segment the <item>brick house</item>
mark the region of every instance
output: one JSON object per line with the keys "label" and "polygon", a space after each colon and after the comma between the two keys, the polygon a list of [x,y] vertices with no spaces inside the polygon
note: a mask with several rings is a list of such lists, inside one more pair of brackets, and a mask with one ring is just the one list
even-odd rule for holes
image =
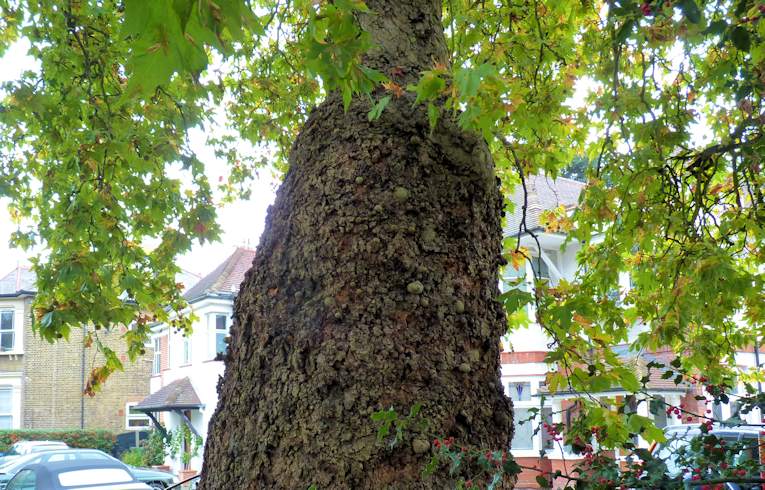
{"label": "brick house", "polygon": [[99,331],[100,339],[118,354],[126,370],[112,374],[101,391],[93,397],[83,395],[83,389],[91,369],[102,361],[94,347],[85,347],[83,329],[73,329],[69,339],[50,344],[33,333],[31,304],[35,294],[35,276],[30,269],[21,266],[0,278],[0,429],[20,428],[33,429],[67,429],[71,428],[106,429],[117,433],[149,427],[150,421],[144,414],[130,409],[148,394],[152,358],[150,352],[132,363],[126,358],[126,346],[118,328],[110,332]]}
{"label": "brick house", "polygon": [[[571,469],[579,458],[566,447],[553,442],[543,429],[534,434],[534,430],[544,421],[564,424],[575,415],[577,393],[562,391],[551,394],[546,390],[546,375],[553,367],[544,362],[552,341],[537,323],[532,322],[536,315],[530,305],[527,314],[532,321],[528,326],[514,330],[503,339],[501,358],[501,379],[507,395],[513,400],[516,421],[528,419],[531,413],[529,409],[542,406],[542,414],[531,423],[517,424],[510,450],[521,465],[538,467],[545,470]],[[526,225],[537,237],[524,233],[519,235],[524,191],[519,187],[511,198],[516,204],[514,213],[508,216],[504,234],[506,238],[519,239],[522,246],[528,249],[533,258],[531,265],[527,262],[517,271],[510,267],[506,268],[501,285],[503,291],[508,290],[510,280],[523,279],[521,287],[530,292],[534,287],[534,273],[555,285],[562,279],[573,280],[577,270],[576,256],[581,246],[574,241],[566,243],[564,234],[546,231],[540,224],[541,212],[563,205],[570,213],[575,208],[584,183],[564,178],[552,179],[541,176],[531,176],[526,181],[528,191]],[[662,379],[662,370],[652,369],[648,383],[644,402],[636,404],[634,410],[641,415],[653,418],[657,426],[662,427],[688,421],[666,414],[664,402],[677,407],[681,402],[694,413],[704,413],[703,402],[696,400],[694,396],[703,394],[699,388],[685,383],[677,385],[670,379]],[[675,357],[670,351],[649,352],[638,355],[629,351],[627,344],[613,347],[625,364],[636,370],[639,379],[647,373],[646,365],[653,360],[666,365]],[[715,419],[726,420],[738,411],[734,396],[730,404],[711,405]],[[736,364],[743,370],[752,368],[757,364],[752,349],[737,353]],[[520,476],[517,488],[538,488],[535,478],[538,472],[524,471]],[[596,397],[623,400],[629,393],[619,386],[605,392],[592,394]],[[629,275],[625,273],[620,276],[620,294],[624,294],[630,287]],[[628,336],[630,341],[648,326],[643,324],[636,324]],[[759,415],[754,411],[748,415],[749,422],[759,422]],[[638,446],[647,447],[646,441],[638,437]]]}

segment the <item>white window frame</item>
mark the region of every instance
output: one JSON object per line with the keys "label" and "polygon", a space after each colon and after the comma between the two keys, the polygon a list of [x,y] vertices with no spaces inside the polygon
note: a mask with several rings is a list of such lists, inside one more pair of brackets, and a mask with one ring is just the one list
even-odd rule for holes
{"label": "white window frame", "polygon": [[152,375],[160,374],[161,370],[161,336],[153,337],[153,347],[154,349],[152,361]]}
{"label": "white window frame", "polygon": [[[224,338],[229,336],[230,330],[230,314],[217,312],[211,314],[212,324],[213,337],[212,358],[217,357],[218,353],[217,347],[218,343],[218,335],[223,334]],[[222,330],[218,330],[217,323],[218,317],[223,317],[225,322],[225,328]]]}
{"label": "white window frame", "polygon": [[181,341],[180,366],[190,365],[192,361],[192,340],[190,335],[181,335]]}
{"label": "white window frame", "polygon": [[[10,309],[4,308],[0,310],[0,353],[12,353],[16,352],[17,348],[16,321],[16,316],[15,309]],[[2,344],[1,339],[3,335],[9,333],[12,337],[12,345],[10,349],[6,350],[2,350]],[[10,313],[11,323],[10,329],[6,328],[3,328],[2,321],[2,316]]]}
{"label": "white window frame", "polygon": [[14,408],[14,387],[9,385],[0,385],[0,392],[7,391],[10,395],[10,412],[0,412],[0,417],[10,417],[11,422],[9,429],[5,429],[3,430],[15,429],[15,418],[16,416]]}
{"label": "white window frame", "polygon": [[[544,380],[539,377],[503,377],[502,381],[506,396],[510,399],[509,387],[511,383],[530,383],[530,389],[531,399],[527,401],[513,401],[513,409],[520,409],[540,408],[540,400],[536,395],[538,394],[540,385]],[[532,436],[532,447],[523,449],[511,447],[512,454],[518,457],[538,457],[542,444],[542,429]],[[532,423],[532,429],[541,423],[541,411],[533,420],[525,422],[527,424]],[[548,399],[543,408],[553,408]],[[528,417],[523,417],[524,420]]]}
{"label": "white window frame", "polygon": [[[137,402],[129,402],[125,404],[125,424],[126,430],[138,431],[147,429],[151,428],[151,420],[146,414],[142,415],[132,414],[130,409],[138,404]],[[146,421],[146,425],[136,426],[131,426],[130,422],[136,420],[141,420]]]}

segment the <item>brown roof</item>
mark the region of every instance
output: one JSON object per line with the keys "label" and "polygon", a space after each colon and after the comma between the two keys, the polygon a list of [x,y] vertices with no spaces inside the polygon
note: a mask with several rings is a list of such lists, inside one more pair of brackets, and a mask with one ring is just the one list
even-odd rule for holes
{"label": "brown roof", "polygon": [[203,406],[199,397],[193,387],[188,377],[174,381],[156,392],[151,394],[134,407],[135,409],[146,412],[163,411],[178,409],[199,408]]}
{"label": "brown roof", "polygon": [[[526,178],[527,203],[526,220],[526,228],[531,231],[540,227],[540,217],[543,211],[550,210],[562,205],[568,209],[575,207],[578,203],[579,196],[585,184],[578,181],[562,177],[554,179],[543,175],[534,175]],[[517,236],[523,214],[524,192],[523,186],[519,184],[515,189],[510,199],[515,204],[513,213],[508,215],[504,232],[506,236]]]}
{"label": "brown roof", "polygon": [[0,295],[16,295],[23,292],[31,293],[35,291],[35,286],[36,276],[29,267],[23,266],[19,266],[0,279]]}
{"label": "brown roof", "polygon": [[[639,380],[649,373],[649,378],[646,384],[646,390],[651,391],[673,391],[686,392],[692,390],[692,386],[687,381],[683,381],[678,384],[674,382],[676,371],[669,364],[676,356],[672,351],[664,351],[642,352],[638,354],[629,351],[629,345],[617,345],[612,348],[617,354],[625,366],[634,370]],[[623,387],[614,386],[605,392],[623,391]],[[570,390],[565,389],[557,392],[554,394],[570,394],[575,393]],[[649,371],[648,364],[652,362],[665,366],[663,367],[652,367]],[[667,372],[672,372],[673,376],[664,380],[663,375]],[[545,395],[550,392],[544,390]]]}
{"label": "brown roof", "polygon": [[197,283],[186,291],[183,296],[187,301],[192,302],[211,295],[218,296],[233,296],[237,293],[247,271],[251,268],[255,255],[255,250],[242,247],[238,247],[231,256],[230,256],[212,272],[198,281]]}

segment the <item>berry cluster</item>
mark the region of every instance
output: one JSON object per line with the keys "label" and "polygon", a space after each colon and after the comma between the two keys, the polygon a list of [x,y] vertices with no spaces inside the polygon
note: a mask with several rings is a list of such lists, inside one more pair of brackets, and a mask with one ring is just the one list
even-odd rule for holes
{"label": "berry cluster", "polygon": [[545,422],[543,424],[543,428],[554,441],[559,442],[563,440],[562,434],[558,428],[556,424],[549,424]]}

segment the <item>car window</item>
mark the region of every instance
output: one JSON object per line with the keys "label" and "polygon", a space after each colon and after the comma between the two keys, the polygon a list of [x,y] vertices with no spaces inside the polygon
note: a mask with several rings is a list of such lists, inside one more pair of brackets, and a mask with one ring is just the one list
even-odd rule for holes
{"label": "car window", "polygon": [[36,483],[36,475],[34,471],[27,469],[19,472],[9,483],[6,487],[6,490],[37,490]]}
{"label": "car window", "polygon": [[120,468],[92,468],[88,469],[60,472],[58,475],[58,481],[62,487],[72,487],[80,485],[91,484],[95,482],[102,484],[132,482],[134,481],[132,475],[125,470]]}
{"label": "car window", "polygon": [[38,446],[33,446],[31,447],[29,452],[35,453],[40,452],[55,450],[61,449],[65,449],[69,446],[61,445],[36,445]]}
{"label": "car window", "polygon": [[75,456],[72,454],[62,453],[64,454],[53,454],[49,455],[44,458],[46,462],[53,462],[66,461],[75,459]]}
{"label": "car window", "polygon": [[79,452],[73,454],[74,458],[80,460],[112,460],[106,454],[94,451],[85,451]]}

